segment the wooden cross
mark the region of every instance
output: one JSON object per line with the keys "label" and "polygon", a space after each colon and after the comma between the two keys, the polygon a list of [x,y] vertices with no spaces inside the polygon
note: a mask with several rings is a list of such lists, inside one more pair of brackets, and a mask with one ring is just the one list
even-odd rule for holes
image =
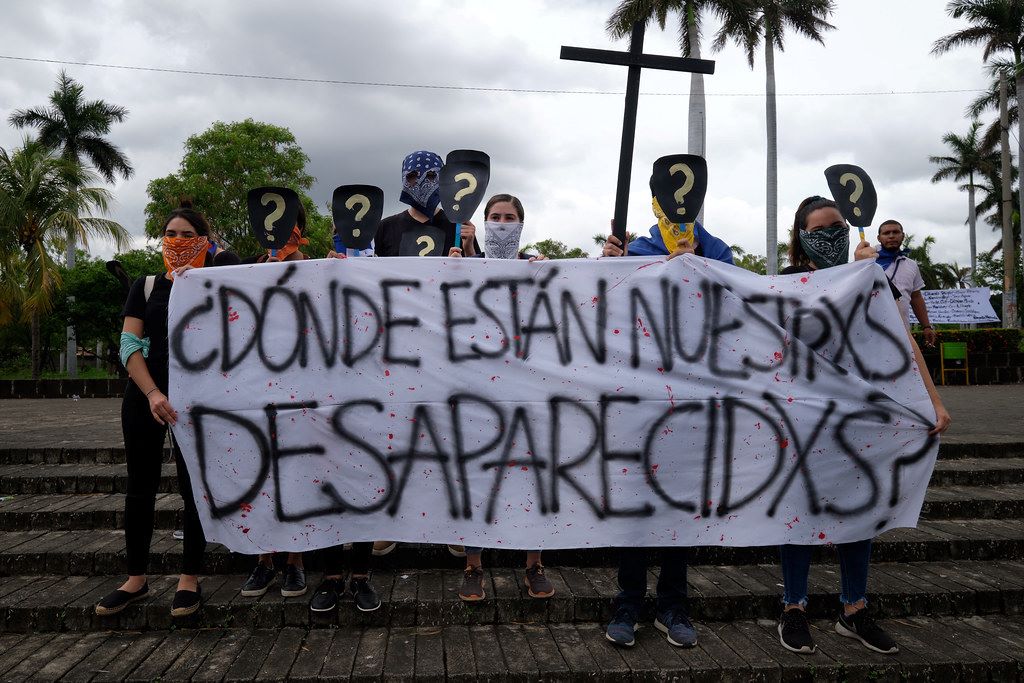
{"label": "wooden cross", "polygon": [[561,46],[560,59],[629,66],[628,75],[613,224],[613,234],[625,243],[626,222],[639,93],[641,68],[648,68],[706,74],[714,74],[715,62],[710,60],[643,54],[644,22],[637,22],[632,27],[629,52],[621,52],[585,48]]}

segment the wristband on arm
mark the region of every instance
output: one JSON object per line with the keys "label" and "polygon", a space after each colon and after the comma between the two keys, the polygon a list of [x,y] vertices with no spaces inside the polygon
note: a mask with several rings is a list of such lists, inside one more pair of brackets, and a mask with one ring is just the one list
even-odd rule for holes
{"label": "wristband on arm", "polygon": [[122,332],[120,339],[120,358],[123,365],[127,368],[127,363],[130,357],[137,351],[141,351],[144,358],[147,358],[150,346],[150,338],[140,338],[132,332]]}

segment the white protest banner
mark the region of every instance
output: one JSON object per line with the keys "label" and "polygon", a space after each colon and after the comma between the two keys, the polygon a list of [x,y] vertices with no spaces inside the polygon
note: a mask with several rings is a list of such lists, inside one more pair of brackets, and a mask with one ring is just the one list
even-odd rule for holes
{"label": "white protest banner", "polygon": [[636,258],[566,261],[412,258],[326,260],[193,270],[176,281],[170,303],[171,401],[182,416],[174,431],[185,457],[207,538],[238,552],[299,551],[347,542],[383,539],[512,548],[820,543],[865,539],[889,527],[915,526],[939,445],[927,432],[934,415],[888,285],[873,262],[856,263],[811,274],[768,278],[714,261],[688,256],[671,260]]}
{"label": "white protest banner", "polygon": [[[1001,321],[990,303],[990,290],[986,287],[939,290],[921,290],[927,309],[929,321],[933,323],[984,323]],[[909,321],[914,325],[919,323],[911,308]]]}

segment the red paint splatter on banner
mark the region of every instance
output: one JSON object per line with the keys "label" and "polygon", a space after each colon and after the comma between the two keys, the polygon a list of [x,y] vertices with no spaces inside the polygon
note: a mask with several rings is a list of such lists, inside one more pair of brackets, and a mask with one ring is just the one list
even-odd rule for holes
{"label": "red paint splatter on banner", "polygon": [[241,530],[243,534],[248,534],[250,530],[250,528],[249,527],[245,527],[241,529]]}
{"label": "red paint splatter on banner", "polygon": [[783,354],[781,352],[777,351],[773,353],[775,360],[780,360],[783,358]]}
{"label": "red paint splatter on banner", "polygon": [[826,538],[826,534],[823,532],[819,532],[818,537],[820,540],[824,540]]}
{"label": "red paint splatter on banner", "polygon": [[385,377],[389,377],[391,373],[390,372],[388,369],[385,369],[384,373]]}
{"label": "red paint splatter on banner", "polygon": [[787,439],[783,439],[780,443],[781,448],[784,448],[782,449],[788,448],[789,444],[789,440]]}
{"label": "red paint splatter on banner", "polygon": [[613,329],[613,334],[617,335],[620,334],[620,330],[618,329]]}
{"label": "red paint splatter on banner", "polygon": [[800,282],[803,283],[807,283],[809,279],[809,278],[805,276],[800,278]]}
{"label": "red paint splatter on banner", "polygon": [[253,510],[253,506],[249,503],[242,503],[239,508],[243,511],[247,513],[252,511]]}

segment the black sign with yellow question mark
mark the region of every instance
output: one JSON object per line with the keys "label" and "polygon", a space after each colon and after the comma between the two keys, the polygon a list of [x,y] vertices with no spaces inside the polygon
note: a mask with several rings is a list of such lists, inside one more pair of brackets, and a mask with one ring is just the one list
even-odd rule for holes
{"label": "black sign with yellow question mark", "polygon": [[274,252],[286,245],[296,225],[300,203],[299,197],[295,191],[284,187],[267,186],[251,189],[247,195],[248,216],[252,233],[261,246]]}
{"label": "black sign with yellow question mark", "polygon": [[363,250],[369,247],[374,238],[383,213],[384,201],[384,191],[377,186],[358,184],[338,186],[332,194],[332,214],[336,234],[345,249]]}
{"label": "black sign with yellow question mark", "polygon": [[861,229],[861,238],[864,238],[863,228],[871,225],[877,206],[877,194],[871,178],[861,167],[850,164],[837,164],[826,169],[824,173],[831,193],[839,208],[840,212],[849,223]]}
{"label": "black sign with yellow question mark", "polygon": [[446,216],[453,222],[461,224],[470,221],[473,214],[482,202],[489,181],[490,159],[486,153],[474,150],[454,150],[447,155],[445,164],[442,168],[440,178],[440,204]]}
{"label": "black sign with yellow question mark", "polygon": [[688,224],[696,221],[707,191],[708,175],[706,160],[702,156],[687,154],[676,154],[661,157],[654,162],[651,183],[652,192],[669,221],[676,224]]}

